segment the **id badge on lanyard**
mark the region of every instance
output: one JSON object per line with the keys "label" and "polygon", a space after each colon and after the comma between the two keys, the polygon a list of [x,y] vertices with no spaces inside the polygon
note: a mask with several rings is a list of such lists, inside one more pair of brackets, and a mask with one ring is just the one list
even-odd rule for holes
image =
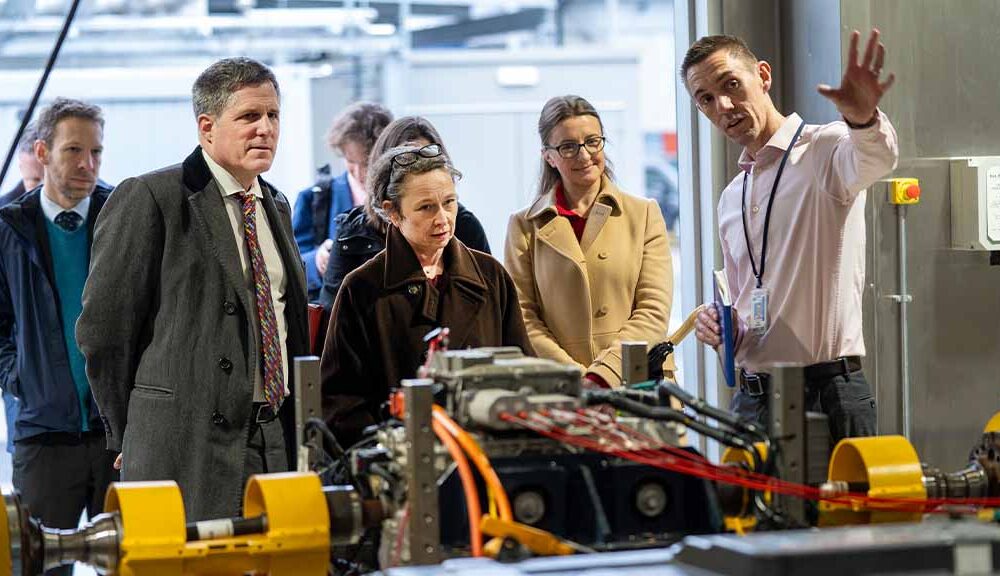
{"label": "id badge on lanyard", "polygon": [[749,322],[749,329],[756,335],[763,335],[769,329],[768,291],[763,285],[763,280],[766,261],[768,234],[772,207],[780,179],[791,151],[800,136],[804,126],[803,121],[795,133],[783,155],[768,199],[763,230],[763,243],[761,248],[760,269],[757,268],[750,239],[746,214],[747,177],[744,173],[743,186],[743,193],[741,206],[744,234],[747,245],[748,254],[756,283],[751,293],[751,306]]}
{"label": "id badge on lanyard", "polygon": [[763,335],[767,330],[769,326],[768,307],[768,292],[766,288],[760,287],[752,290],[751,295],[751,313],[749,321],[749,328],[755,335]]}

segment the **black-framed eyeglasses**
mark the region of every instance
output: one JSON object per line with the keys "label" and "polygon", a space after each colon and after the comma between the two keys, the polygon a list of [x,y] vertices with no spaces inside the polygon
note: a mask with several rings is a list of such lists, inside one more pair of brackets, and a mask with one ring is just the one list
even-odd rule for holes
{"label": "black-framed eyeglasses", "polygon": [[606,138],[602,136],[590,136],[583,143],[569,142],[565,142],[555,146],[545,146],[545,150],[556,150],[560,157],[566,159],[570,159],[574,158],[578,155],[581,148],[586,148],[591,155],[595,154],[603,150],[606,142]]}
{"label": "black-framed eyeglasses", "polygon": [[443,152],[440,146],[436,144],[428,144],[414,151],[407,151],[398,153],[391,158],[391,163],[403,167],[413,164],[420,158],[432,158],[440,156]]}

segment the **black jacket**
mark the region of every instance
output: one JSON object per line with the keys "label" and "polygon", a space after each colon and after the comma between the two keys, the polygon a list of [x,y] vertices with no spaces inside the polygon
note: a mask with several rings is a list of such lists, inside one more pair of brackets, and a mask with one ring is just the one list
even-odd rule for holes
{"label": "black jacket", "polygon": [[[385,248],[385,238],[372,227],[362,205],[340,214],[336,218],[337,236],[323,280],[323,285],[320,296],[320,301],[326,311],[331,309],[341,285],[347,274],[359,267]],[[459,203],[456,219],[455,237],[468,247],[490,255],[490,250],[484,229],[474,214]]]}
{"label": "black jacket", "polygon": [[[81,429],[81,413],[77,390],[71,371],[63,333],[59,299],[54,280],[52,255],[40,200],[41,186],[18,198],[0,210],[0,389],[20,399],[16,430],[7,430],[16,441],[47,432],[79,433]],[[98,186],[92,195],[87,221],[88,241],[92,242],[98,215],[111,193],[110,189]],[[101,430],[102,426],[97,406],[92,396],[88,401],[90,430]]]}

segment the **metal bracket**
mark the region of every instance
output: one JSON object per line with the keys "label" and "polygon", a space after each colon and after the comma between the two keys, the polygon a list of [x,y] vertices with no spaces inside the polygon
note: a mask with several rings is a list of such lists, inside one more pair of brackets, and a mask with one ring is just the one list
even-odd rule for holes
{"label": "metal bracket", "polygon": [[912,303],[913,299],[912,295],[908,294],[901,295],[897,294],[889,294],[882,297],[896,303]]}
{"label": "metal bracket", "polygon": [[648,380],[648,367],[647,344],[645,341],[621,341],[622,367],[622,372],[623,386],[633,385]]}
{"label": "metal bracket", "polygon": [[[803,485],[807,479],[807,447],[805,435],[805,381],[802,366],[786,366],[769,367],[770,377],[770,414],[769,430],[771,437],[777,443],[780,461],[778,468],[781,479]],[[801,525],[807,525],[805,502],[799,498],[778,495],[779,510]]]}
{"label": "metal bracket", "polygon": [[405,433],[408,451],[405,468],[407,478],[409,515],[408,535],[410,563],[420,565],[436,564],[440,562],[439,503],[434,455],[435,440],[432,427],[433,394],[432,389],[433,379],[411,379],[401,381],[405,403]]}
{"label": "metal bracket", "polygon": [[318,450],[312,450],[307,447],[307,443],[317,446],[319,431],[314,429],[307,437],[305,433],[305,422],[310,418],[322,418],[320,363],[320,358],[315,356],[294,357],[293,364],[293,376],[295,384],[294,396],[296,447],[296,470],[300,472],[309,472],[318,459]]}

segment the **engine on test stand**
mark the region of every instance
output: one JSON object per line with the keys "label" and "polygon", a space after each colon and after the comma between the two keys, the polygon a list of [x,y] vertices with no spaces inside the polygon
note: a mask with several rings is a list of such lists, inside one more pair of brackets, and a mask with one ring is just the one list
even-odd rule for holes
{"label": "engine on test stand", "polygon": [[[712,486],[703,480],[571,446],[534,434],[511,422],[511,414],[571,414],[586,406],[579,368],[526,356],[514,347],[433,352],[423,372],[427,378],[405,381],[391,408],[403,424],[383,426],[371,435],[370,445],[349,451],[355,475],[383,500],[388,517],[382,528],[379,561],[380,566],[435,563],[452,556],[486,553],[514,555],[525,550],[496,539],[479,551],[479,522],[487,536],[519,531],[516,541],[535,542],[527,532],[537,529],[566,543],[565,551],[596,551],[648,547],[672,542],[688,534],[718,532],[721,523]],[[659,442],[676,446],[682,426],[628,417],[626,422]],[[482,514],[495,517],[476,522]]]}

